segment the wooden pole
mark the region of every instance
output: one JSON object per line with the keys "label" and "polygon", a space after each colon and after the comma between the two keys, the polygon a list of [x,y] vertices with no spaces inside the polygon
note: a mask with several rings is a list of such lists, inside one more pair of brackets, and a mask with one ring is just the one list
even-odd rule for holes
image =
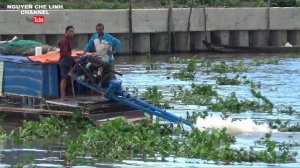
{"label": "wooden pole", "polygon": [[205,41],[209,40],[207,38],[207,21],[206,6],[204,0],[202,0],[202,2],[204,6],[203,7],[204,21],[204,26],[205,40]]}
{"label": "wooden pole", "polygon": [[74,86],[74,77],[71,77],[71,81],[72,93],[74,99],[76,99],[75,91]]}
{"label": "wooden pole", "polygon": [[172,0],[169,0],[169,4],[168,15],[168,26],[167,24],[168,28],[168,53],[171,53],[172,49],[172,42],[173,26],[173,17],[172,8],[173,10]]}
{"label": "wooden pole", "polygon": [[129,54],[133,54],[133,40],[132,25],[132,0],[129,0],[129,16],[128,14],[129,18]]}
{"label": "wooden pole", "polygon": [[267,34],[268,46],[272,45],[271,44],[270,35],[270,1],[272,0],[268,0],[267,16]]}
{"label": "wooden pole", "polygon": [[192,12],[193,4],[194,1],[192,1],[192,5],[191,5],[188,19],[187,31],[186,42],[186,47],[188,45],[188,41],[190,38],[190,28],[191,20],[190,22]]}

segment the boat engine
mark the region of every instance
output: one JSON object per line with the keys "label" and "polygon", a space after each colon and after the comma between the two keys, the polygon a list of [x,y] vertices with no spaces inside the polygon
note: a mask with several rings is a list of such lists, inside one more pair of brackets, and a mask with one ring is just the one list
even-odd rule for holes
{"label": "boat engine", "polygon": [[80,63],[78,65],[75,80],[80,84],[91,87],[96,88],[99,90],[102,88],[107,88],[109,85],[110,80],[114,80],[116,79],[116,75],[114,74],[123,75],[113,70],[112,71],[110,64],[107,62],[102,61],[101,57],[97,54],[93,54],[93,55],[86,56],[86,55],[79,56],[76,58],[80,59]]}

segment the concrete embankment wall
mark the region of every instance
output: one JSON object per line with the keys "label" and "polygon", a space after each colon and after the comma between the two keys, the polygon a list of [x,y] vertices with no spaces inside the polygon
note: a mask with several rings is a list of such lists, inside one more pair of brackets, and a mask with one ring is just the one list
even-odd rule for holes
{"label": "concrete embankment wall", "polygon": [[[181,9],[175,8],[172,13],[173,28],[174,32],[172,35],[172,52],[206,51],[206,47],[201,42],[205,39],[214,43],[237,46],[281,46],[288,42],[294,45],[300,46],[300,8],[266,8],[205,8],[193,8],[190,19],[190,32],[187,33],[190,8]],[[129,14],[128,10],[123,9],[121,10],[49,10],[49,14],[45,16],[45,24],[33,24],[31,18],[35,15],[21,15],[20,11],[0,11],[0,39],[4,40],[9,38],[14,35],[18,35],[22,39],[34,39],[50,45],[57,45],[58,40],[63,36],[64,30],[67,25],[74,25],[76,34],[73,41],[74,47],[82,49],[87,42],[91,34],[95,32],[95,25],[100,22],[105,24],[105,31],[111,33],[122,41],[122,48],[121,53],[125,54],[130,52],[129,43]],[[134,53],[162,53],[167,52],[169,48],[168,19],[168,9],[133,9],[132,14],[132,26],[133,40],[132,49]],[[207,17],[205,22],[205,13]]]}

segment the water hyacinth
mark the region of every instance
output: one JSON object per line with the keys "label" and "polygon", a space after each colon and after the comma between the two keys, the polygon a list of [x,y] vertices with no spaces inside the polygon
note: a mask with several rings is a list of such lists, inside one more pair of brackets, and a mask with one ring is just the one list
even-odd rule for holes
{"label": "water hyacinth", "polygon": [[154,123],[150,125],[146,122],[138,124],[127,123],[122,119],[120,118],[103,124],[101,128],[91,128],[86,131],[86,133],[82,133],[76,140],[70,140],[66,143],[67,147],[66,155],[70,161],[77,158],[75,157],[83,157],[90,156],[100,158],[104,158],[121,160],[131,158],[144,158],[153,157],[158,155],[164,157],[172,156],[198,158],[216,161],[231,162],[252,162],[256,161],[271,162],[290,162],[295,160],[296,153],[291,153],[288,148],[280,148],[278,149],[276,145],[271,148],[269,147],[270,143],[266,143],[266,150],[258,151],[254,151],[253,148],[247,149],[243,148],[237,149],[231,148],[231,145],[235,143],[235,137],[226,133],[226,129],[219,129],[213,128],[200,131],[196,128],[194,128],[190,131],[185,131],[182,126],[175,126],[172,124],[164,124]]}

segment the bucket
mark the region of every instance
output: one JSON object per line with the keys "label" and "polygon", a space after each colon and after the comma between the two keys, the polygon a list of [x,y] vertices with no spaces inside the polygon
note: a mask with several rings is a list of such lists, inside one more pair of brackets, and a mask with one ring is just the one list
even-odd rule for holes
{"label": "bucket", "polygon": [[42,47],[38,46],[36,47],[35,48],[35,56],[43,54],[42,53]]}

